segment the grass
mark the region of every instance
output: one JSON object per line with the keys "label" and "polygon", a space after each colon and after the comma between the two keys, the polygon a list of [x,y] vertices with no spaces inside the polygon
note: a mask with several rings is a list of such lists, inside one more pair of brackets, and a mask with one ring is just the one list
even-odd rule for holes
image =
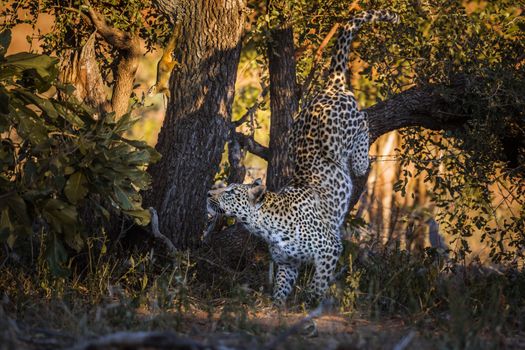
{"label": "grass", "polygon": [[[233,274],[202,259],[201,252],[181,253],[175,258],[164,257],[154,250],[144,253],[134,253],[123,257],[108,251],[105,240],[92,240],[86,254],[74,257],[70,265],[71,276],[59,278],[51,276],[42,258],[31,261],[8,259],[1,269],[0,348],[65,348],[78,341],[120,331],[169,331],[212,344],[226,341],[233,347],[262,347],[304,317],[309,310],[304,305],[304,291],[307,277],[301,278],[287,310],[277,310],[271,306],[268,288],[261,290],[261,282],[266,276],[266,260],[248,267],[227,267],[238,272]],[[315,321],[315,332],[301,329],[280,344],[282,349],[299,349],[313,346],[361,349],[377,349],[392,348],[404,340],[408,340],[408,348],[455,349],[484,349],[517,348],[525,345],[525,273],[513,267],[492,268],[474,263],[467,266],[454,265],[432,249],[414,256],[398,248],[388,248],[374,243],[359,249],[360,254],[346,254],[343,264],[349,264],[349,272],[330,289],[336,306]],[[349,244],[346,252],[356,251],[355,245]]]}

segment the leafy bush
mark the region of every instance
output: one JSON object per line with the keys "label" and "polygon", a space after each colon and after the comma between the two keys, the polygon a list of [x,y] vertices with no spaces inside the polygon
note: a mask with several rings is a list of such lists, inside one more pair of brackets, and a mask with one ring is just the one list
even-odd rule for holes
{"label": "leafy bush", "polygon": [[[525,66],[523,60],[525,29],[522,11],[514,1],[501,1],[480,3],[454,0],[413,4],[404,0],[388,1],[376,0],[368,5],[379,7],[392,6],[401,16],[400,30],[380,32],[386,45],[360,45],[356,50],[357,54],[372,63],[375,69],[366,70],[364,75],[374,82],[374,87],[365,89],[366,95],[384,98],[413,86],[439,86],[439,95],[442,100],[441,106],[435,107],[439,112],[457,118],[459,125],[449,125],[447,131],[424,131],[418,127],[401,130],[403,142],[398,152],[404,174],[395,187],[402,191],[409,178],[423,176],[428,184],[428,193],[432,198],[435,216],[443,233],[452,238],[455,257],[461,260],[470,253],[471,235],[490,246],[490,259],[496,262],[510,262],[523,261],[525,241],[522,233],[525,227],[524,204],[525,149],[524,136],[525,117],[524,110]],[[374,29],[360,32],[358,39],[364,44],[378,39]]]}
{"label": "leafy bush", "polygon": [[109,218],[110,209],[130,216],[140,225],[149,223],[149,212],[142,208],[140,192],[150,185],[150,177],[145,171],[146,166],[159,158],[159,154],[143,142],[125,139],[122,135],[135,123],[128,114],[115,122],[110,114],[95,119],[93,110],[72,98],[72,86],[61,86],[57,81],[57,60],[48,56],[26,53],[4,56],[10,41],[10,31],[0,33],[0,131],[1,137],[0,160],[0,240],[13,248],[17,240],[39,232],[44,239],[43,246],[51,270],[56,274],[65,274],[64,264],[67,258],[65,245],[77,251],[82,250],[86,237],[95,233],[95,228],[91,227],[93,217],[82,221],[78,212],[86,205],[93,209],[90,215]]}

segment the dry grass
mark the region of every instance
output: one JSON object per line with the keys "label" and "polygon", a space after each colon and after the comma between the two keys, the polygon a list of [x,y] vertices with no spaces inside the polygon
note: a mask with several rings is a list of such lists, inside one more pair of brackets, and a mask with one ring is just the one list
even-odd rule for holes
{"label": "dry grass", "polygon": [[97,249],[103,246],[99,242],[91,247],[89,259],[76,258],[72,261],[71,274],[68,278],[52,278],[42,260],[36,259],[31,266],[28,261],[8,259],[1,269],[0,349],[50,349],[65,348],[108,334],[125,331],[169,332],[178,338],[191,339],[199,344],[226,345],[235,349],[263,349],[277,339],[281,349],[306,349],[315,346],[328,349],[390,349],[408,342],[407,349],[474,349],[517,348],[525,346],[525,297],[525,272],[512,268],[489,269],[481,265],[451,266],[430,251],[423,256],[412,256],[405,251],[367,246],[351,260],[352,268],[345,278],[334,285],[331,292],[336,303],[321,316],[291,332],[291,328],[310,312],[303,303],[302,294],[307,278],[302,278],[287,310],[274,309],[268,297],[269,290],[260,287],[266,275],[265,261],[251,267],[243,266],[233,274],[226,272],[226,268],[203,263],[199,256],[181,253],[174,261],[153,253],[132,255],[125,259],[115,257],[115,253]]}

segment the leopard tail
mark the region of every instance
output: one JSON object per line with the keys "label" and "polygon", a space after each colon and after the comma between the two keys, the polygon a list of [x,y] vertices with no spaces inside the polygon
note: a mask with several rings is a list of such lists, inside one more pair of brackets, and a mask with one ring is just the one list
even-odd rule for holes
{"label": "leopard tail", "polygon": [[327,82],[329,87],[339,88],[347,85],[346,77],[350,47],[354,37],[364,23],[382,21],[397,23],[399,22],[399,16],[395,13],[384,10],[371,10],[360,12],[341,27],[339,34],[333,53]]}

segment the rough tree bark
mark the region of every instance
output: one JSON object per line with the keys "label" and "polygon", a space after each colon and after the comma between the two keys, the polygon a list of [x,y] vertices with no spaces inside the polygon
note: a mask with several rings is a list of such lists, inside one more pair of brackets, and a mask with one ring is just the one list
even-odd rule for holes
{"label": "rough tree bark", "polygon": [[289,135],[293,122],[293,118],[298,109],[298,89],[296,77],[296,66],[292,24],[283,17],[275,28],[270,29],[271,40],[268,45],[269,74],[270,78],[270,107],[271,111],[269,156],[266,182],[268,189],[275,191],[286,185],[292,174],[292,165],[289,160]]}
{"label": "rough tree bark", "polygon": [[174,53],[181,68],[173,72],[170,81],[171,97],[156,148],[163,156],[159,162],[149,168],[153,181],[151,191],[146,194],[145,203],[157,209],[160,219],[159,227],[162,233],[170,238],[178,248],[184,249],[198,246],[206,223],[206,192],[211,186],[219,165],[226,140],[230,131],[229,124],[234,93],[234,87],[241,46],[240,39],[244,22],[245,3],[241,0],[187,0],[177,2],[177,10],[184,12],[176,17],[182,22],[182,34]]}

